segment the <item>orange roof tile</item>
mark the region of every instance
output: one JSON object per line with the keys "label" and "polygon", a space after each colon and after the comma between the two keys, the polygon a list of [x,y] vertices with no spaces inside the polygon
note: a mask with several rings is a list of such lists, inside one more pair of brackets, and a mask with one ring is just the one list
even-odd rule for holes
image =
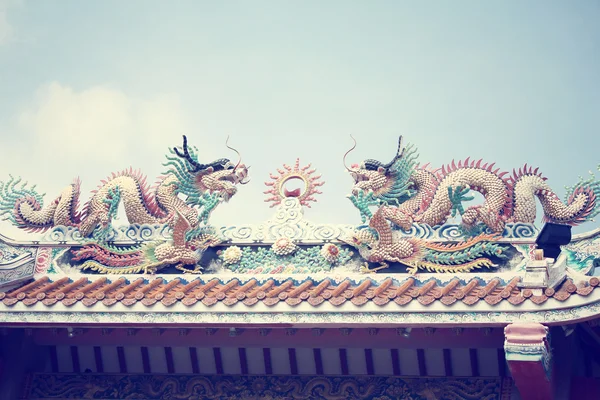
{"label": "orange roof tile", "polygon": [[49,276],[44,276],[19,288],[0,293],[0,300],[6,307],[20,302],[28,307],[40,302],[45,305],[50,306],[58,302],[68,306],[79,302],[89,307],[99,302],[107,306],[119,303],[128,306],[138,303],[149,306],[159,302],[167,306],[180,302],[189,307],[200,301],[207,307],[220,302],[228,306],[241,302],[248,306],[261,302],[270,307],[283,301],[292,307],[304,302],[316,306],[326,301],[337,306],[349,301],[356,306],[371,302],[381,306],[393,301],[399,305],[405,305],[415,300],[424,306],[437,302],[448,306],[460,301],[470,306],[482,300],[492,306],[504,301],[517,305],[527,301],[540,305],[552,298],[562,302],[573,296],[587,296],[600,284],[600,280],[595,276],[577,287],[570,278],[554,290],[549,288],[537,293],[530,289],[521,290],[517,286],[520,278],[515,278],[504,284],[498,277],[485,282],[478,278],[474,278],[467,282],[455,278],[442,285],[434,279],[419,283],[413,276],[400,281],[390,277],[380,282],[366,278],[358,282],[346,279],[336,285],[329,279],[318,281],[310,279],[297,282],[290,278],[279,283],[271,278],[261,284],[254,278],[242,283],[237,278],[224,282],[217,278],[206,280],[199,277],[188,282],[179,277],[167,281],[161,277],[146,279],[140,278],[130,281],[123,277],[110,281],[106,276],[95,279],[84,277],[73,282],[67,276],[53,281]]}

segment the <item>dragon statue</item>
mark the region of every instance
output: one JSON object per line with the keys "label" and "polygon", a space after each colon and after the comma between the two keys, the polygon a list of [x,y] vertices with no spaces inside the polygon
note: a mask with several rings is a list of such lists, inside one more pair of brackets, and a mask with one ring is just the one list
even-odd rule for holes
{"label": "dragon statue", "polygon": [[369,262],[381,264],[377,267],[369,269],[367,262],[359,271],[363,272],[375,272],[389,267],[389,262],[397,262],[407,265],[409,273],[414,274],[420,269],[438,272],[466,272],[479,268],[496,266],[489,257],[500,259],[507,258],[505,247],[493,242],[498,238],[494,235],[481,234],[467,241],[454,244],[441,244],[410,237],[401,237],[399,230],[394,231],[384,217],[383,208],[379,208],[370,220],[369,227],[356,230],[350,239],[344,238],[345,242],[357,248],[361,257]]}
{"label": "dragon statue", "polygon": [[[481,160],[473,161],[469,159],[433,170],[428,165],[420,166],[415,146],[410,145],[404,147],[400,136],[396,156],[386,164],[376,160],[368,159],[347,169],[355,182],[350,199],[360,213],[363,223],[369,220],[369,226],[358,230],[349,243],[355,246],[367,261],[381,263],[384,269],[386,262],[401,262],[409,266],[414,273],[418,268],[452,271],[465,271],[492,264],[488,258],[476,258],[483,253],[501,255],[501,249],[493,244],[495,237],[502,235],[506,223],[534,223],[536,216],[536,198],[540,201],[547,221],[561,224],[576,225],[591,219],[600,212],[600,205],[596,198],[600,195],[600,181],[592,177],[569,188],[564,203],[555,194],[538,171],[526,165],[510,175]],[[476,236],[470,240],[454,245],[433,244],[402,237],[392,228],[393,224],[407,231],[416,223],[438,226],[457,215],[461,216],[464,231]],[[462,202],[475,199],[469,191],[479,192],[484,198],[483,204],[464,208]],[[444,257],[443,253],[460,251],[457,257]],[[356,143],[344,156],[344,166],[346,157],[356,147]],[[376,206],[377,210],[373,216],[370,206]],[[440,266],[435,260],[445,260]],[[491,231],[494,235],[484,234]]]}
{"label": "dragon statue", "polygon": [[[219,159],[207,164],[199,163],[196,153],[198,149],[188,147],[187,137],[183,136],[183,148],[170,149],[164,164],[168,169],[151,190],[148,186],[144,175],[131,169],[114,174],[103,182],[79,212],[80,183],[78,179],[64,189],[60,195],[47,206],[43,206],[43,195],[36,193],[35,186],[29,187],[19,179],[12,178],[6,183],[0,182],[0,214],[17,226],[29,231],[40,232],[59,226],[76,227],[87,242],[82,248],[73,251],[75,261],[86,260],[81,268],[122,273],[151,272],[170,264],[195,265],[201,257],[198,251],[217,244],[219,240],[207,222],[210,214],[219,203],[228,201],[237,191],[236,184],[245,184],[248,180],[248,170],[240,160],[235,164],[228,159]],[[130,248],[123,248],[111,245],[104,240],[112,228],[112,222],[122,201],[129,224],[169,224],[173,230],[172,242],[156,242]],[[237,150],[227,146],[238,154]]]}

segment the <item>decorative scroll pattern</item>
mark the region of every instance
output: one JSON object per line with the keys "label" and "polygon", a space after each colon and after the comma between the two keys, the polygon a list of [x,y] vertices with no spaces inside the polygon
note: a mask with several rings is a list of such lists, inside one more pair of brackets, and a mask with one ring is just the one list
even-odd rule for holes
{"label": "decorative scroll pattern", "polygon": [[563,247],[563,251],[567,254],[567,261],[568,267],[573,269],[581,273],[590,273],[592,269],[600,266],[600,236],[599,236],[592,239],[573,242]]}
{"label": "decorative scroll pattern", "polygon": [[[297,198],[285,198],[276,211],[274,218],[258,225],[250,225],[225,227],[221,227],[221,235],[230,241],[237,244],[250,243],[271,243],[283,237],[296,241],[308,242],[315,241],[339,241],[343,238],[351,235],[356,227],[349,225],[315,224],[303,219],[303,209]],[[464,233],[459,224],[447,224],[433,227],[429,225],[414,223],[409,230],[398,230],[401,236],[440,241],[450,241],[463,240],[472,236]],[[539,232],[533,224],[517,223],[506,225],[502,236],[506,239],[525,239],[534,238]],[[489,227],[484,233],[492,233]]]}
{"label": "decorative scroll pattern", "polygon": [[454,400],[467,399],[490,400],[510,400],[510,390],[505,389],[511,385],[510,379],[494,378],[410,378],[388,377],[338,377],[308,376],[240,376],[146,375],[38,374],[33,377],[31,390],[26,398],[42,400],[59,398],[64,399],[173,399],[262,399],[266,400],[301,399],[345,400],[364,399],[390,400],[395,399],[424,400]]}
{"label": "decorative scroll pattern", "polygon": [[[108,242],[118,242],[127,243],[160,240],[170,240],[172,236],[172,229],[166,224],[156,224],[152,225],[144,224],[133,224],[128,226],[112,227],[107,233],[105,239]],[[83,243],[87,241],[83,238],[78,229],[74,227],[57,226],[52,228],[49,232],[44,235],[43,240],[49,242],[70,242]]]}
{"label": "decorative scroll pattern", "polygon": [[7,283],[25,278],[29,276],[33,276],[35,266],[35,262],[32,260],[27,261],[31,256],[35,249],[28,247],[16,247],[0,241],[0,286]]}
{"label": "decorative scroll pattern", "polygon": [[28,277],[33,277],[34,272],[35,268],[35,261],[31,260],[22,265],[18,266],[19,267],[4,270],[0,270],[0,286],[6,283],[22,279]]}
{"label": "decorative scroll pattern", "polygon": [[[399,230],[400,236],[409,237],[416,237],[422,239],[445,241],[465,240],[471,237],[471,235],[466,235],[462,226],[458,224],[446,224],[433,227],[429,225],[417,223],[413,223],[409,230]],[[535,238],[539,231],[533,224],[521,223],[505,224],[502,239],[528,239]],[[493,234],[492,230],[486,227],[481,233],[488,234]]]}
{"label": "decorative scroll pattern", "polygon": [[21,247],[15,247],[0,241],[0,264],[10,263],[12,261],[25,254],[31,254],[32,250],[31,248]]}
{"label": "decorative scroll pattern", "polygon": [[303,219],[303,210],[301,205],[297,198],[285,198],[278,207],[273,218],[259,225],[248,225],[236,227],[221,227],[221,235],[230,241],[238,243],[273,242],[280,238],[286,238],[297,241],[326,241],[337,240],[342,236],[353,230],[352,225],[334,225],[326,224],[320,225],[314,224]]}
{"label": "decorative scroll pattern", "polygon": [[[272,242],[279,238],[284,237],[299,241],[338,241],[355,228],[350,225],[313,224],[303,219],[303,215],[291,207],[278,210],[274,219],[258,225],[252,225],[224,227],[220,229],[222,235],[234,243]],[[169,240],[173,231],[167,224],[146,225],[135,224],[113,228],[107,233],[106,241],[110,242],[129,243],[160,240]],[[428,225],[414,223],[410,230],[399,230],[401,236],[443,241],[449,241],[462,240],[466,238],[459,224],[447,224],[440,226],[432,227]],[[77,228],[61,226],[57,226],[44,235],[43,242],[70,242],[81,243],[85,242]],[[519,224],[506,224],[503,239],[526,239],[535,238],[538,232],[537,228],[532,224]],[[296,199],[285,199],[284,208],[286,203],[294,203]],[[488,228],[485,233],[491,233]]]}

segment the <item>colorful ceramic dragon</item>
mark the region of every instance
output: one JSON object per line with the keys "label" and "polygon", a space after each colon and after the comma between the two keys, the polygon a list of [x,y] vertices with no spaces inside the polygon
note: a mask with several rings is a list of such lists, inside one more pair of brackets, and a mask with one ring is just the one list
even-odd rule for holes
{"label": "colorful ceramic dragon", "polygon": [[[565,203],[561,202],[538,171],[526,165],[511,175],[494,168],[494,165],[468,159],[434,170],[418,165],[416,150],[411,144],[403,148],[401,136],[395,157],[386,164],[371,158],[347,168],[355,182],[350,199],[359,210],[363,222],[369,221],[369,227],[357,230],[352,240],[367,261],[381,263],[384,268],[387,262],[401,262],[409,266],[414,273],[418,268],[448,271],[464,271],[483,266],[492,266],[490,259],[478,257],[484,254],[497,256],[502,254],[502,249],[492,243],[495,239],[490,235],[480,235],[466,242],[448,246],[432,244],[414,239],[402,238],[399,232],[393,230],[390,222],[408,231],[414,222],[434,226],[443,225],[450,217],[461,216],[465,231],[475,233],[484,231],[486,227],[497,235],[501,235],[507,223],[533,223],[536,216],[536,197],[541,202],[546,221],[563,224],[576,225],[591,219],[600,212],[600,205],[596,198],[600,195],[600,182],[593,177],[582,181],[568,189]],[[485,198],[483,204],[469,207],[465,210],[462,203],[474,199],[468,194],[472,190],[478,192]],[[460,252],[449,256],[453,265],[439,266],[434,260],[439,252]],[[379,207],[374,216],[370,209],[371,205]],[[346,154],[344,159],[356,146],[356,142]],[[476,252],[470,246],[479,246]]]}
{"label": "colorful ceramic dragon", "polygon": [[[11,179],[6,183],[0,182],[0,213],[18,227],[31,231],[44,231],[57,226],[68,226],[77,228],[82,236],[90,243],[74,253],[77,260],[92,259],[84,267],[99,269],[106,267],[121,273],[151,270],[169,264],[194,264],[199,257],[196,250],[214,244],[215,236],[208,233],[210,229],[206,225],[210,214],[219,203],[229,200],[236,192],[236,184],[247,183],[248,169],[239,161],[235,165],[228,159],[219,159],[208,164],[201,164],[196,157],[197,149],[189,148],[184,135],[182,148],[171,149],[164,165],[169,168],[159,179],[153,190],[148,189],[145,176],[130,169],[113,175],[101,184],[80,212],[78,206],[80,184],[78,179],[64,190],[49,206],[43,207],[43,197],[25,183],[19,185],[20,179]],[[173,228],[173,241],[169,243],[149,243],[142,249],[123,249],[112,247],[105,243],[106,236],[110,231],[120,202],[122,201],[129,224],[170,224]]]}
{"label": "colorful ceramic dragon", "polygon": [[[410,145],[403,147],[401,136],[395,158],[387,164],[369,159],[347,168],[355,181],[350,199],[359,210],[364,221],[372,215],[368,206],[376,205],[383,208],[383,217],[404,229],[410,229],[413,222],[435,226],[444,224],[450,216],[462,215],[462,224],[469,228],[482,223],[494,232],[502,233],[506,223],[534,223],[536,216],[536,197],[543,207],[545,220],[560,224],[577,225],[589,220],[600,213],[600,203],[597,199],[600,194],[600,181],[593,178],[581,181],[568,190],[564,204],[552,190],[538,170],[526,165],[510,175],[481,160],[473,161],[469,159],[433,170],[417,164],[416,149]],[[474,199],[467,194],[472,190],[478,192],[484,197],[484,204],[463,209],[462,202]]]}
{"label": "colorful ceramic dragon", "polygon": [[159,269],[169,265],[175,265],[176,268],[185,272],[201,273],[201,268],[198,264],[202,254],[208,247],[216,246],[222,242],[220,238],[210,226],[200,226],[193,229],[186,218],[178,210],[173,221],[172,241],[155,241],[123,248],[105,243],[91,243],[77,249],[71,250],[72,257],[71,261],[78,262],[83,261],[79,268],[83,270],[93,270],[104,273],[154,273]]}
{"label": "colorful ceramic dragon", "polygon": [[479,268],[496,266],[489,257],[506,258],[505,247],[494,242],[497,238],[493,235],[487,235],[483,234],[466,241],[453,244],[442,244],[430,242],[412,237],[402,237],[398,230],[394,230],[385,218],[383,208],[379,208],[370,220],[368,228],[364,227],[357,229],[349,240],[345,239],[347,243],[357,248],[361,256],[369,262],[378,263],[378,267],[369,269],[367,263],[361,268],[361,272],[375,272],[389,267],[389,262],[397,262],[408,266],[407,272],[414,274],[420,269],[439,272],[467,272]]}

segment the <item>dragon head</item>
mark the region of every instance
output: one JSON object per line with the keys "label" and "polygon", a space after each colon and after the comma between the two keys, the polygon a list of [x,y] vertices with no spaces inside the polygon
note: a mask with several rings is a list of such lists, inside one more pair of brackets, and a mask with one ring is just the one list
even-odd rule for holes
{"label": "dragon head", "polygon": [[353,241],[355,246],[360,246],[358,247],[365,246],[371,248],[375,246],[378,240],[378,236],[376,231],[370,228],[361,228],[356,230],[352,236]]}
{"label": "dragon head", "polygon": [[350,168],[346,166],[346,157],[356,146],[356,140],[353,146],[344,156],[344,165],[354,180],[355,183],[352,189],[352,194],[356,195],[361,192],[372,192],[374,198],[385,203],[401,203],[403,199],[411,196],[410,188],[412,184],[410,180],[415,168],[417,159],[416,150],[410,145],[403,147],[402,140],[402,136],[400,136],[396,154],[390,162],[385,163],[372,159],[367,159],[358,164],[352,164]]}
{"label": "dragon head", "polygon": [[203,252],[205,250],[209,247],[213,247],[219,245],[224,241],[218,235],[214,234],[202,234],[204,235],[199,235],[189,240],[186,244],[187,247],[194,251],[198,251],[199,250]]}
{"label": "dragon head", "polygon": [[188,147],[187,138],[184,134],[182,148],[174,148],[170,152],[177,157],[167,156],[169,162],[165,165],[170,165],[176,167],[170,171],[178,177],[178,190],[192,200],[200,198],[204,194],[216,194],[222,199],[226,201],[230,199],[237,191],[236,184],[246,184],[249,180],[248,173],[248,169],[241,161],[240,153],[236,150],[226,145],[240,156],[239,160],[235,164],[226,158],[221,158],[209,163],[205,164],[199,162],[196,154],[197,150]]}
{"label": "dragon head", "polygon": [[378,239],[378,235],[376,231],[368,227],[364,226],[361,226],[356,229],[352,231],[346,236],[340,238],[341,241],[357,249],[363,258],[368,259],[374,248],[377,247]]}

